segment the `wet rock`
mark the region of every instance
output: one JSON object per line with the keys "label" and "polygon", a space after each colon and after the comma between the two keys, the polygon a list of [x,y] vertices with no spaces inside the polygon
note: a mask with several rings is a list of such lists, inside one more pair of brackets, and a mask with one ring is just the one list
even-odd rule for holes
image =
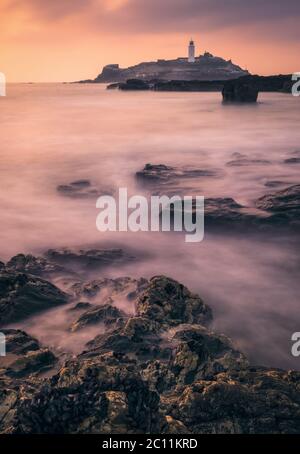
{"label": "wet rock", "polygon": [[17,378],[23,377],[35,373],[39,373],[48,369],[52,368],[55,364],[57,360],[55,356],[49,349],[45,348],[37,351],[31,351],[25,354],[10,362],[6,370],[6,375],[10,377]]}
{"label": "wet rock", "polygon": [[288,373],[282,371],[262,369],[249,368],[245,370],[233,372],[229,374],[223,373],[216,375],[214,380],[199,380],[188,386],[177,397],[176,405],[172,405],[173,396],[169,396],[164,403],[168,409],[167,399],[169,401],[170,415],[174,418],[180,420],[195,433],[205,433],[216,434],[220,433],[243,434],[250,434],[299,433],[300,429],[299,417],[300,413],[300,397],[297,389],[300,377],[299,373],[294,373],[293,377]]}
{"label": "wet rock", "polygon": [[45,253],[46,258],[54,262],[65,266],[76,271],[78,268],[95,269],[105,266],[120,264],[134,259],[134,257],[128,254],[121,249],[75,249],[64,248],[60,249],[50,249]]}
{"label": "wet rock", "polygon": [[84,297],[90,299],[97,298],[97,301],[101,301],[106,299],[110,297],[114,297],[118,295],[123,295],[129,300],[133,299],[147,286],[148,282],[147,280],[142,278],[137,280],[129,277],[120,277],[113,279],[105,278],[89,281],[84,283],[80,282],[74,283],[71,288],[71,290],[76,297]]}
{"label": "wet rock", "polygon": [[155,391],[151,391],[141,378],[135,362],[122,362],[122,360],[111,355],[105,355],[94,359],[68,362],[60,372],[50,380],[46,380],[44,385],[34,392],[34,396],[25,394],[16,411],[12,433],[109,433],[120,430],[129,433],[158,433],[161,418],[159,414],[159,396]]}
{"label": "wet rock", "polygon": [[259,159],[241,158],[237,158],[237,159],[227,162],[226,166],[227,165],[229,167],[238,167],[256,165],[266,165],[271,164],[271,162],[267,160],[263,159]]}
{"label": "wet rock", "polygon": [[56,362],[56,358],[50,350],[46,348],[41,348],[39,342],[23,331],[11,329],[2,329],[2,333],[5,335],[6,341],[6,355],[3,359],[0,366],[0,378],[4,373],[6,377],[19,378],[27,376],[31,374],[38,374],[48,369],[53,367]]}
{"label": "wet rock", "polygon": [[300,157],[292,157],[294,158],[289,158],[285,160],[284,161],[285,164],[300,164]]}
{"label": "wet rock", "polygon": [[54,274],[65,272],[66,270],[61,266],[48,260],[43,257],[36,257],[30,254],[26,255],[22,254],[18,254],[10,259],[10,260],[6,265],[6,270],[9,271],[19,272],[26,273],[39,276],[50,276]]}
{"label": "wet rock", "polygon": [[228,103],[234,102],[245,103],[253,103],[257,102],[258,96],[258,89],[253,83],[240,79],[235,80],[226,82],[222,90],[223,102]]}
{"label": "wet rock", "polygon": [[2,329],[1,332],[5,335],[6,341],[6,350],[7,354],[22,355],[27,353],[31,351],[35,351],[39,350],[40,346],[37,340],[29,335],[25,332],[20,330],[10,329]]}
{"label": "wet rock", "polygon": [[260,197],[255,203],[256,207],[263,210],[274,212],[289,212],[296,217],[298,217],[300,213],[300,185],[294,185],[282,190]]}
{"label": "wet rock", "polygon": [[[59,371],[50,378],[40,378],[37,371],[42,371],[47,357],[46,352],[23,332],[7,330],[7,336],[16,339],[9,344],[14,352],[21,352],[20,346],[24,344],[24,350],[10,377],[0,375],[0,433],[11,434],[67,434],[71,433],[118,434],[156,433],[171,434],[215,434],[219,433],[246,434],[287,434],[300,433],[300,372],[250,366],[243,354],[237,350],[227,337],[214,333],[202,325],[211,321],[211,310],[204,304],[199,296],[193,294],[181,284],[167,277],[159,276],[150,280],[142,294],[136,297],[136,315],[127,319],[122,326],[98,336],[87,345],[87,350],[74,359],[66,361]],[[27,350],[31,344],[34,351]],[[108,309],[108,318],[112,308]]]}
{"label": "wet rock", "polygon": [[212,313],[210,308],[206,306],[199,296],[191,293],[188,289],[181,284],[169,278],[162,276],[151,278],[150,284],[138,299],[137,304],[137,314],[142,317],[146,317],[161,324],[163,326],[175,326],[183,323],[200,324],[204,325],[210,322],[212,318]]}
{"label": "wet rock", "polygon": [[71,311],[83,311],[89,309],[90,309],[94,306],[88,302],[79,302],[74,306],[69,309]]}
{"label": "wet rock", "polygon": [[264,186],[267,187],[272,188],[276,188],[282,186],[287,186],[287,183],[283,181],[277,180],[271,180],[266,182],[265,182]]}
{"label": "wet rock", "polygon": [[122,311],[115,307],[110,304],[105,304],[105,305],[98,307],[93,308],[85,312],[73,323],[71,327],[71,331],[74,332],[84,328],[87,326],[96,324],[101,323],[106,327],[110,328],[120,326],[124,323],[124,319],[127,318],[126,314]]}
{"label": "wet rock", "polygon": [[220,175],[217,171],[213,169],[207,169],[185,168],[178,168],[169,166],[162,164],[151,164],[149,163],[145,165],[144,169],[136,173],[136,177],[140,180],[146,182],[167,182],[181,178],[183,179],[207,177],[214,177]]}
{"label": "wet rock", "polygon": [[176,378],[176,383],[181,383],[188,384],[201,379],[210,379],[215,375],[219,373],[234,369],[240,370],[250,365],[243,354],[235,350],[230,340],[224,336],[218,335],[202,327],[191,327],[187,326],[175,333],[174,340],[179,342],[172,364],[172,370]]}
{"label": "wet rock", "polygon": [[148,90],[150,89],[150,85],[146,82],[142,80],[138,79],[129,79],[124,83],[120,83],[118,88],[121,90],[127,90],[125,91],[131,90],[135,90],[139,91],[144,90]]}
{"label": "wet rock", "polygon": [[23,319],[37,312],[68,303],[68,296],[52,284],[40,278],[22,273],[10,272],[0,272],[0,326]]}
{"label": "wet rock", "polygon": [[105,189],[99,190],[97,187],[93,186],[90,180],[83,179],[77,180],[70,183],[57,186],[57,190],[61,195],[72,198],[77,198],[81,199],[88,198],[95,198],[100,196],[104,194],[107,195],[111,195],[113,191],[110,189]]}

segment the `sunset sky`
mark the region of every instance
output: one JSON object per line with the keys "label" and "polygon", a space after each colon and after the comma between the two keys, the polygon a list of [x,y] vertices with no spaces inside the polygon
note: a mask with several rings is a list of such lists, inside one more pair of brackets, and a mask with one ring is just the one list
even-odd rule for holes
{"label": "sunset sky", "polygon": [[5,73],[8,82],[29,81],[45,82],[78,80],[84,78],[93,78],[102,70],[103,64],[118,63],[122,66],[127,66],[144,61],[185,56],[188,41],[192,36],[196,42],[197,54],[209,51],[216,55],[232,60],[243,67],[247,67],[250,72],[264,74],[287,73],[300,71],[300,0],[97,0],[0,0],[0,72]]}

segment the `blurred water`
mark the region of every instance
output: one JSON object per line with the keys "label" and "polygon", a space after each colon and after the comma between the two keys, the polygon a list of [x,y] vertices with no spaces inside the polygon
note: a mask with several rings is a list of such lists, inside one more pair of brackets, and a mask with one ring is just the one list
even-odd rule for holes
{"label": "blurred water", "polygon": [[[291,333],[300,330],[299,297],[299,257],[296,238],[288,237],[235,236],[223,233],[206,235],[205,240],[198,244],[186,244],[182,235],[163,233],[99,233],[96,229],[96,217],[95,198],[76,200],[64,197],[56,192],[57,185],[84,178],[90,179],[94,186],[108,190],[127,187],[132,194],[142,194],[145,190],[137,185],[134,174],[148,162],[220,170],[220,176],[189,180],[189,190],[195,195],[232,197],[238,202],[250,206],[257,197],[271,191],[263,185],[270,180],[279,180],[288,184],[299,183],[299,165],[286,165],[283,160],[300,154],[300,134],[298,125],[300,109],[299,99],[285,94],[261,94],[258,105],[236,106],[223,106],[219,93],[170,93],[106,91],[103,85],[64,85],[48,84],[22,85],[8,85],[7,98],[0,98],[0,170],[1,242],[0,257],[3,261],[20,252],[38,254],[51,247],[97,245],[103,247],[114,245],[133,249],[145,255],[140,261],[105,271],[100,276],[150,276],[163,273],[179,280],[201,295],[214,310],[215,316],[214,328],[233,337],[237,346],[249,354],[252,362],[281,367],[300,368],[300,360],[291,357]],[[239,167],[230,167],[225,164],[234,159],[237,152],[251,159],[266,159],[270,164]],[[39,328],[43,329],[43,316],[39,316]]]}

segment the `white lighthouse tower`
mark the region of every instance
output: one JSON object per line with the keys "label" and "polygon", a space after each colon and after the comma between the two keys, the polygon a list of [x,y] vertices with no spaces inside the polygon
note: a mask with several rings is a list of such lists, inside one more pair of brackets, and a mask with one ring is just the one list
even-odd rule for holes
{"label": "white lighthouse tower", "polygon": [[188,48],[188,62],[190,63],[194,63],[195,61],[195,45],[193,39],[191,39]]}

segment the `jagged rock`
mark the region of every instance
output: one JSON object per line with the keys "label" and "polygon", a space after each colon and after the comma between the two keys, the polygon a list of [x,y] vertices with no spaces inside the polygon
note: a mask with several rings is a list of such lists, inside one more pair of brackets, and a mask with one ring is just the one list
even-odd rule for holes
{"label": "jagged rock", "polygon": [[231,342],[227,337],[218,335],[209,331],[203,327],[191,327],[187,326],[176,333],[174,340],[180,342],[177,348],[172,364],[172,370],[176,378],[176,383],[181,383],[188,384],[201,379],[210,379],[215,375],[219,373],[234,369],[240,370],[250,365],[243,354],[235,350]]}
{"label": "jagged rock", "polygon": [[117,308],[109,304],[105,304],[105,305],[98,307],[93,308],[85,312],[73,323],[71,327],[71,331],[74,332],[84,328],[89,325],[101,323],[110,328],[113,327],[121,326],[127,317],[125,313]]}
{"label": "jagged rock", "polygon": [[[250,366],[244,355],[237,350],[228,338],[214,333],[203,326],[211,320],[211,312],[198,296],[191,293],[181,284],[169,278],[161,276],[152,278],[136,302],[137,314],[126,321],[123,326],[99,336],[87,345],[88,349],[76,358],[66,361],[59,371],[50,378],[28,375],[31,367],[42,364],[37,360],[41,349],[27,352],[28,346],[37,347],[36,342],[29,340],[26,334],[16,330],[14,342],[9,342],[15,352],[21,352],[22,339],[24,339],[24,349],[14,377],[0,378],[0,433],[11,434],[57,434],[61,433],[130,434],[146,433],[151,434],[211,434],[224,433],[241,434],[270,433],[287,434],[300,433],[300,372],[287,372],[276,369]],[[26,373],[26,380],[22,379],[22,373]]]}
{"label": "jagged rock", "polygon": [[39,387],[33,394],[24,395],[17,408],[14,417],[14,423],[11,433],[108,433],[118,429],[119,423],[127,433],[158,433],[161,418],[159,414],[159,396],[155,391],[151,391],[141,378],[135,362],[122,362],[122,360],[111,355],[104,355],[92,360],[69,361],[61,371],[50,380],[46,380],[44,385]]}
{"label": "jagged rock", "polygon": [[10,260],[6,265],[6,271],[12,271],[26,273],[39,276],[45,276],[63,272],[67,271],[61,266],[48,260],[43,257],[36,257],[32,255],[18,254],[10,259]]}
{"label": "jagged rock", "polygon": [[49,249],[45,254],[47,258],[59,264],[62,264],[71,269],[81,267],[89,269],[96,269],[105,266],[123,263],[134,259],[134,257],[129,255],[121,249],[86,249],[88,250],[80,249],[80,250],[65,248],[60,249]]}
{"label": "jagged rock", "polygon": [[25,274],[5,271],[0,273],[0,326],[23,319],[37,312],[55,307],[56,306],[68,303],[68,296],[52,284],[40,278]]}
{"label": "jagged rock", "polygon": [[4,263],[0,261],[0,272],[5,269],[5,263]]}
{"label": "jagged rock", "polygon": [[283,190],[263,196],[255,202],[256,207],[263,210],[274,212],[289,212],[299,217],[300,211],[300,185],[293,185]]}
{"label": "jagged rock", "polygon": [[4,375],[8,377],[17,378],[39,373],[54,366],[57,360],[53,353],[48,348],[41,348],[39,342],[23,331],[11,329],[2,329],[2,333],[5,335],[6,343],[6,356],[2,359],[2,363],[0,366],[0,377]]}
{"label": "jagged rock", "polygon": [[69,309],[71,311],[81,311],[85,310],[90,309],[94,306],[88,302],[79,302],[74,306]]}
{"label": "jagged rock", "polygon": [[149,163],[145,165],[144,170],[136,172],[136,176],[139,180],[149,182],[167,182],[171,180],[175,180],[179,178],[190,179],[188,178],[211,177],[218,176],[219,173],[213,169],[206,169],[184,168],[178,168],[161,164],[151,164]]}
{"label": "jagged rock", "polygon": [[[219,433],[248,434],[300,433],[300,398],[298,390],[300,373],[288,373],[283,371],[251,368],[240,371],[217,374],[214,380],[201,380],[193,383],[177,394],[168,396],[164,402],[166,409],[172,417],[181,421],[195,433],[204,433],[215,434]],[[172,404],[176,398],[176,405]]]}
{"label": "jagged rock", "polygon": [[137,314],[142,317],[146,317],[161,324],[163,326],[175,326],[183,323],[198,324],[206,324],[210,322],[212,318],[212,312],[210,308],[206,306],[199,296],[191,293],[187,288],[172,279],[162,276],[151,278],[150,284],[138,299],[137,304]]}
{"label": "jagged rock", "polygon": [[28,335],[26,332],[20,330],[10,329],[2,329],[1,332],[5,335],[6,341],[6,353],[8,354],[10,353],[16,355],[22,355],[27,353],[31,351],[35,351],[39,350],[40,346],[37,340]]}
{"label": "jagged rock", "polygon": [[82,283],[83,282],[77,282],[72,285],[71,290],[77,298],[82,296],[86,298],[93,299],[97,297],[97,301],[101,300],[101,298],[107,299],[109,297],[113,297],[117,295],[124,294],[128,300],[132,300],[147,286],[148,282],[147,280],[142,278],[137,280],[129,277],[121,277],[113,279],[104,278]]}
{"label": "jagged rock", "polygon": [[57,360],[55,356],[49,349],[45,348],[40,350],[27,352],[26,354],[19,357],[13,361],[11,361],[6,369],[6,375],[10,377],[18,378],[26,376],[33,373],[39,373],[43,371],[53,367]]}
{"label": "jagged rock", "polygon": [[223,98],[223,102],[229,102],[252,103],[257,101],[259,91],[257,87],[251,81],[247,81],[242,79],[231,81],[226,82],[223,88],[222,92]]}

